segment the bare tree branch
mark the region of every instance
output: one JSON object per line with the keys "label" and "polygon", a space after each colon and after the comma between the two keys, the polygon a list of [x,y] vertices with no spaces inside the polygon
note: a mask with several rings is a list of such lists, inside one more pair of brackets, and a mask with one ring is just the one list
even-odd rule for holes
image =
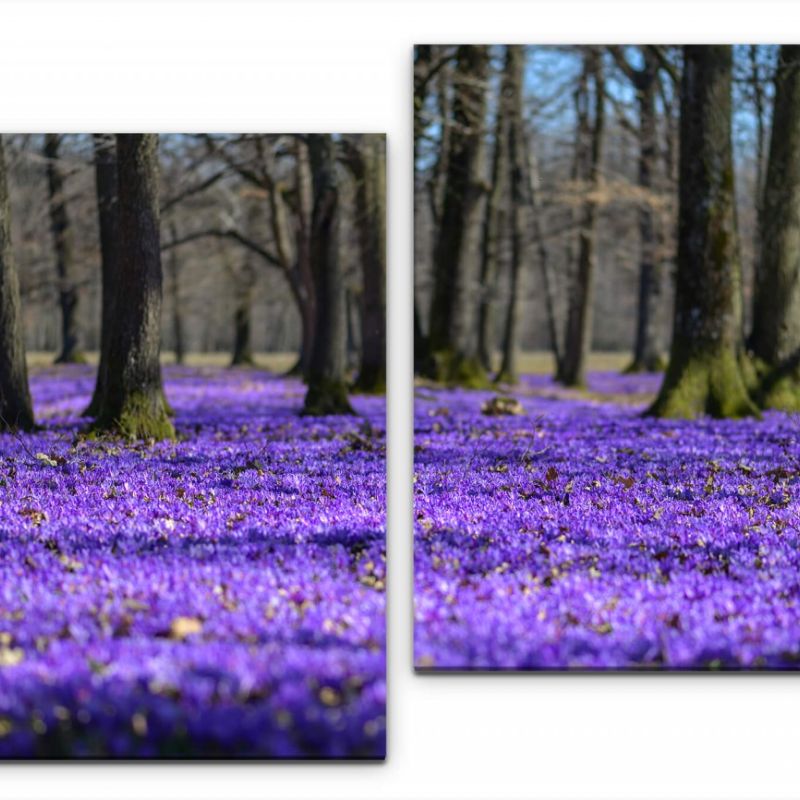
{"label": "bare tree branch", "polygon": [[647,45],[651,51],[657,58],[662,69],[669,75],[672,80],[676,84],[680,82],[680,75],[674,64],[669,60],[663,47],[659,45]]}
{"label": "bare tree branch", "polygon": [[162,243],[161,250],[165,251],[184,244],[204,238],[228,238],[234,240],[244,247],[257,254],[270,265],[278,268],[283,271],[284,267],[278,258],[273,253],[235,229],[209,228],[184,235],[175,240]]}
{"label": "bare tree branch", "polygon": [[161,213],[165,213],[178,203],[181,202],[189,197],[202,192],[211,187],[228,174],[228,169],[226,168],[213,174],[203,181],[198,184],[189,187],[163,202],[160,209]]}

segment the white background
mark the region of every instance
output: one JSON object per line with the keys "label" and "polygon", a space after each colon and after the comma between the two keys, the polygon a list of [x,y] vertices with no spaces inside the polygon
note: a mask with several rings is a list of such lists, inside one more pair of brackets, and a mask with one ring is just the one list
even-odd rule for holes
{"label": "white background", "polygon": [[509,2],[296,0],[292,2],[0,2],[0,128],[6,131],[369,131],[389,134],[389,321],[390,325],[389,458],[389,756],[386,764],[130,765],[0,765],[0,798],[204,798],[242,800],[253,797],[379,799],[566,798],[787,798],[800,796],[799,750],[800,676],[486,676],[416,677],[411,672],[411,280],[412,258],[411,71],[413,42],[580,43],[723,41],[751,43],[800,39],[797,10],[789,3],[681,2]]}

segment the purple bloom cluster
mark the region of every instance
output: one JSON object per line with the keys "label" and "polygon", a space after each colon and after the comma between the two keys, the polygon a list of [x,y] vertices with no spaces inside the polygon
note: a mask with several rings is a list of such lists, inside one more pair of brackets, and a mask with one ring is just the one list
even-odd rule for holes
{"label": "purple bloom cluster", "polygon": [[29,436],[0,436],[0,757],[213,757],[292,758],[383,757],[385,750],[385,409],[384,399],[354,398],[359,417],[301,418],[302,384],[250,370],[168,368],[165,390],[174,409],[179,442],[127,445],[119,441],[84,439],[78,417],[94,386],[92,369],[64,367],[36,373],[32,381],[37,417],[45,429]]}
{"label": "purple bloom cluster", "polygon": [[513,396],[523,406],[492,414],[491,393],[418,387],[416,403],[415,558],[415,658],[417,667],[437,669],[800,669],[800,421],[790,416],[769,411],[762,420],[667,421],[642,418],[644,396],[657,390],[661,376],[593,375],[588,396],[559,389],[547,378],[528,376]]}

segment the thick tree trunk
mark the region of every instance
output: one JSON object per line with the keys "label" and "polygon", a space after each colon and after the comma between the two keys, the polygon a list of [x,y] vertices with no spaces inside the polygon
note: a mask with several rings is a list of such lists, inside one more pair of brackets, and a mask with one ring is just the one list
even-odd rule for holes
{"label": "thick tree trunk", "polygon": [[61,351],[56,359],[56,363],[83,363],[85,359],[79,348],[80,334],[78,312],[79,297],[76,282],[73,252],[72,234],[66,204],[64,180],[58,161],[61,136],[57,134],[46,134],[43,153],[47,161],[47,171],[49,198],[49,211],[58,280],[62,338]]}
{"label": "thick tree trunk", "polygon": [[510,45],[506,47],[505,64],[496,113],[491,179],[484,221],[480,274],[481,290],[478,323],[479,340],[478,348],[481,364],[487,372],[492,372],[496,335],[496,310],[499,261],[498,257],[503,232],[506,228],[506,216],[508,200],[509,120],[512,86],[512,77],[509,73],[512,61],[509,51],[518,46]]}
{"label": "thick tree trunk", "polygon": [[336,169],[336,146],[331,136],[323,134],[312,134],[307,137],[313,182],[313,208],[311,220],[311,243],[310,260],[314,283],[316,303],[316,324],[307,380],[308,386],[303,413],[313,415],[348,414],[353,413],[347,394],[346,357],[346,321],[345,286],[338,245],[339,199]]}
{"label": "thick tree trunk", "polygon": [[19,281],[14,258],[11,239],[10,208],[7,184],[4,146],[0,135],[0,431],[15,430],[30,430],[35,426],[28,383]]}
{"label": "thick tree trunk", "polygon": [[527,163],[522,94],[524,57],[522,46],[508,46],[506,53],[505,75],[507,80],[502,93],[508,98],[508,125],[506,133],[508,140],[508,162],[505,167],[509,172],[511,210],[510,215],[511,237],[510,287],[502,346],[502,359],[496,382],[513,383],[517,382],[517,361],[518,339],[517,326],[522,266],[525,259],[525,234],[527,227],[529,188],[526,180]]}
{"label": "thick tree trunk", "polygon": [[439,381],[476,387],[486,385],[487,378],[479,357],[476,330],[482,223],[485,205],[485,151],[484,134],[488,73],[488,47],[466,45],[459,47],[454,75],[453,119],[441,221],[438,227],[434,256],[434,288],[430,319],[429,341],[435,370],[431,377]]}
{"label": "thick tree trunk", "polygon": [[673,335],[668,368],[658,396],[649,413],[661,417],[690,418],[705,414],[721,417],[737,417],[758,413],[745,388],[739,358],[741,336],[740,269],[734,204],[735,200],[731,132],[732,47],[721,45],[685,47],[681,94],[678,257]]}
{"label": "thick tree trunk", "polygon": [[[600,52],[592,48],[585,53],[585,83],[576,94],[578,117],[578,132],[577,177],[586,188],[586,197],[582,205],[578,238],[578,253],[577,266],[571,288],[562,360],[556,378],[566,386],[585,386],[585,369],[591,345],[593,318],[596,225],[598,204],[595,196],[601,180],[600,163],[604,127],[605,86]],[[591,80],[594,105],[592,118],[589,112],[589,80]]]}
{"label": "thick tree trunk", "polygon": [[113,135],[95,134],[94,140],[95,179],[101,256],[101,323],[100,356],[94,392],[89,405],[83,413],[84,416],[95,417],[101,408],[107,373],[109,343],[114,314],[114,287],[117,271],[116,253],[117,241],[117,168],[115,140]]}
{"label": "thick tree trunk", "polygon": [[777,70],[773,120],[761,219],[761,253],[758,271],[758,290],[755,297],[753,327],[750,344],[759,381],[755,397],[762,406],[800,412],[800,157],[800,45],[782,45]]}
{"label": "thick tree trunk", "polygon": [[386,314],[385,295],[386,273],[385,230],[385,137],[376,135],[365,135],[355,148],[353,168],[357,183],[356,189],[355,206],[362,275],[361,334],[361,356],[358,377],[354,386],[357,391],[371,393],[383,393],[386,387]]}
{"label": "thick tree trunk", "polygon": [[173,439],[174,430],[169,420],[163,392],[160,363],[160,323],[162,300],[162,270],[160,254],[158,192],[158,136],[151,134],[125,134],[116,136],[118,167],[118,253],[119,273],[114,292],[114,322],[110,337],[106,389],[95,427],[99,431],[107,430],[131,438]]}

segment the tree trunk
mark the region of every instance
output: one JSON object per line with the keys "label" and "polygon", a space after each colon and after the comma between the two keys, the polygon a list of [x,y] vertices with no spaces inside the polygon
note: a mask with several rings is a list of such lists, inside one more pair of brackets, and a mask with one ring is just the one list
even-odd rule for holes
{"label": "tree trunk", "polygon": [[755,299],[751,347],[759,382],[755,397],[762,406],[800,412],[800,158],[800,45],[782,45],[777,70],[772,130],[761,216],[761,257],[758,271],[759,283]]}
{"label": "tree trunk", "polygon": [[252,292],[251,288],[239,290],[234,316],[234,344],[231,362],[231,366],[254,366],[254,361],[251,343],[251,318]]}
{"label": "tree trunk", "polygon": [[354,172],[357,184],[356,188],[355,207],[363,285],[361,311],[361,356],[358,377],[354,386],[357,391],[369,393],[383,393],[386,387],[386,314],[385,295],[386,273],[385,230],[385,137],[376,135],[364,135],[354,149]]}
{"label": "tree trunk", "polygon": [[438,72],[436,76],[436,100],[440,125],[439,144],[436,155],[436,159],[432,169],[428,189],[429,199],[434,226],[440,224],[442,218],[448,166],[449,162],[452,125],[452,105],[449,90],[451,78],[451,67],[448,61]]}
{"label": "tree trunk", "polygon": [[659,333],[659,313],[663,300],[663,271],[658,254],[658,240],[655,214],[653,208],[653,194],[657,187],[658,142],[656,96],[658,85],[659,64],[657,58],[648,47],[642,49],[644,67],[634,74],[634,86],[637,92],[639,111],[639,151],[638,182],[643,194],[639,209],[640,263],[636,331],[632,364],[627,367],[626,372],[658,371],[663,369],[662,343]]}
{"label": "tree trunk", "polygon": [[[419,236],[422,203],[426,199],[430,207],[434,233],[439,227],[442,216],[450,142],[451,118],[449,92],[449,63],[443,60],[441,49],[428,45],[417,45],[414,51],[414,138],[413,147],[414,169],[414,203],[415,237]],[[421,179],[419,167],[420,145],[428,121],[424,113],[426,103],[431,91],[431,83],[434,83],[439,125],[439,138],[436,156],[427,181]],[[414,369],[416,374],[434,376],[436,369],[430,346],[430,337],[425,332],[420,310],[415,301],[414,312],[415,335],[414,342]],[[435,50],[441,60],[434,65]]]}
{"label": "tree trunk", "polygon": [[[585,368],[591,345],[593,317],[596,224],[598,203],[595,196],[601,180],[600,163],[604,126],[605,87],[601,57],[597,49],[591,48],[585,53],[584,84],[575,95],[578,111],[577,178],[586,188],[586,196],[582,205],[578,238],[578,254],[577,267],[571,288],[562,362],[556,378],[566,386],[585,386]],[[594,110],[590,120],[588,80],[593,84]]]}
{"label": "tree trunk", "polygon": [[249,253],[241,265],[237,266],[230,258],[224,248],[220,248],[220,255],[231,283],[234,288],[234,335],[230,366],[254,366],[255,362],[252,348],[252,335],[251,324],[253,297],[256,280],[256,271],[251,263]]}
{"label": "tree trunk", "polygon": [[347,331],[346,338],[346,357],[345,361],[347,373],[353,373],[357,370],[359,362],[360,338],[360,313],[359,304],[356,293],[352,287],[347,286],[345,290],[346,326]]}
{"label": "tree trunk", "polygon": [[[315,332],[316,318],[316,303],[314,283],[310,260],[311,242],[310,237],[311,219],[313,211],[313,182],[309,160],[308,146],[300,136],[294,137],[295,169],[294,175],[295,181],[297,220],[294,239],[295,245],[295,261],[294,268],[287,270],[291,290],[295,299],[301,319],[301,345],[297,361],[286,375],[302,377],[307,383]],[[278,233],[273,225],[274,235]]]}
{"label": "tree trunk", "polygon": [[[180,295],[180,264],[177,253],[177,248],[172,248],[168,259],[169,287],[171,302],[171,317],[175,363],[179,365],[184,364],[186,355],[183,318]],[[178,232],[174,222],[171,226],[171,234],[173,242],[178,240]]]}
{"label": "tree trunk", "polygon": [[313,207],[311,219],[311,238],[310,263],[314,280],[316,304],[316,324],[307,380],[308,386],[303,413],[313,415],[348,414],[353,413],[347,394],[346,361],[346,313],[345,286],[338,245],[338,204],[339,200],[336,170],[336,146],[331,136],[323,134],[312,134],[307,137],[313,182]]}
{"label": "tree trunk", "polygon": [[508,125],[507,130],[508,162],[511,208],[510,217],[511,237],[510,288],[504,328],[501,365],[495,382],[513,383],[517,382],[517,322],[520,297],[520,281],[525,252],[524,244],[527,219],[529,188],[526,184],[526,170],[527,164],[522,95],[524,57],[522,46],[507,46],[505,72],[507,82],[502,92],[508,99]]}
{"label": "tree trunk", "polygon": [[736,225],[731,126],[732,46],[685,46],[681,92],[678,255],[674,321],[669,363],[658,397],[648,412],[655,416],[690,419],[706,413],[718,417],[737,417],[758,413],[746,390],[738,355],[741,341],[740,270]]}
{"label": "tree trunk", "polygon": [[[750,65],[750,81],[752,85],[752,97],[756,119],[756,149],[755,158],[756,166],[754,196],[754,203],[756,218],[756,224],[753,229],[752,245],[753,255],[753,296],[751,308],[754,316],[760,302],[759,297],[763,282],[760,272],[764,262],[761,256],[761,236],[764,225],[763,215],[764,189],[764,171],[766,132],[764,107],[766,98],[758,61],[759,45],[749,45],[748,50]],[[751,349],[753,345],[752,340],[747,340]],[[775,120],[773,105],[773,125]],[[755,326],[754,319],[750,325]]]}
{"label": "tree trunk", "polygon": [[173,439],[174,430],[169,420],[163,391],[160,364],[160,323],[162,300],[162,270],[160,254],[158,192],[158,137],[153,134],[125,134],[116,136],[118,167],[118,246],[119,272],[114,291],[114,323],[110,335],[106,389],[95,427],[131,438]]}
{"label": "tree trunk", "polygon": [[94,140],[95,181],[98,215],[101,263],[101,322],[100,355],[94,392],[89,405],[83,413],[84,416],[96,417],[101,407],[107,374],[109,341],[114,315],[113,303],[117,264],[116,259],[117,233],[117,165],[114,135],[95,134]]}
{"label": "tree trunk", "polygon": [[484,222],[481,261],[481,290],[478,321],[479,342],[478,347],[479,357],[484,370],[490,373],[493,369],[493,358],[495,349],[496,323],[495,311],[498,275],[498,254],[506,221],[505,216],[508,202],[509,118],[512,88],[512,77],[509,72],[513,60],[508,51],[517,46],[508,45],[506,49],[505,65],[500,90],[496,115],[490,191],[488,195]]}
{"label": "tree trunk", "polygon": [[414,373],[417,375],[429,375],[433,373],[435,369],[431,362],[428,337],[423,330],[419,305],[415,295],[413,303],[413,351]]}
{"label": "tree trunk", "polygon": [[46,134],[43,153],[47,161],[47,171],[49,198],[49,214],[55,254],[58,280],[62,338],[61,352],[56,359],[56,363],[83,363],[85,359],[79,348],[78,293],[76,284],[72,234],[66,204],[64,181],[58,161],[61,136],[57,134]]}
{"label": "tree trunk", "polygon": [[433,379],[473,387],[485,386],[487,378],[479,357],[476,330],[481,235],[486,193],[484,170],[485,166],[484,128],[487,102],[488,50],[486,46],[467,45],[459,47],[454,75],[453,119],[442,213],[434,253],[434,286],[430,320],[429,341],[435,367]]}
{"label": "tree trunk", "polygon": [[557,366],[562,360],[562,352],[560,334],[560,321],[557,311],[557,304],[555,286],[549,255],[544,233],[538,162],[533,150],[530,137],[526,135],[524,148],[525,156],[525,169],[528,179],[528,191],[532,217],[532,228],[533,238],[536,245],[537,259],[542,282],[549,338],[554,359]]}
{"label": "tree trunk", "polygon": [[15,430],[31,430],[35,426],[28,383],[19,282],[11,241],[10,204],[8,193],[4,147],[0,135],[0,431]]}

